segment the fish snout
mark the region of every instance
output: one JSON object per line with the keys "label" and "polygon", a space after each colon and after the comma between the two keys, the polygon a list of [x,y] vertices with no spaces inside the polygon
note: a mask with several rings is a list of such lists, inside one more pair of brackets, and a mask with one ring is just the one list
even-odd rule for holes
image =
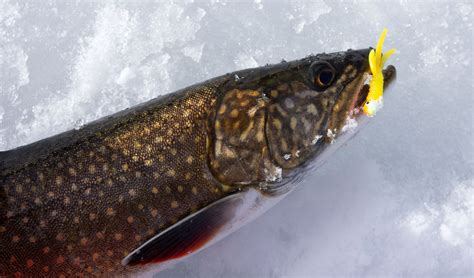
{"label": "fish snout", "polygon": [[388,87],[390,84],[392,82],[396,80],[397,71],[395,67],[392,65],[388,65],[382,72],[384,79],[384,89]]}

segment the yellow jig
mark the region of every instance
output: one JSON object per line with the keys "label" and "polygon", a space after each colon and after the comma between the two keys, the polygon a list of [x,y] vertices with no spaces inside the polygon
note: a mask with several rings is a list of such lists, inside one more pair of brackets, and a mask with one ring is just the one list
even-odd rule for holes
{"label": "yellow jig", "polygon": [[393,48],[386,52],[382,54],[382,46],[384,42],[388,29],[384,28],[377,45],[376,50],[372,49],[369,54],[369,58],[368,58],[370,69],[372,74],[372,78],[369,85],[369,92],[366,99],[365,103],[363,107],[363,112],[367,115],[371,117],[382,107],[383,103],[383,93],[384,79],[382,71],[384,64],[388,59],[388,58],[397,50]]}

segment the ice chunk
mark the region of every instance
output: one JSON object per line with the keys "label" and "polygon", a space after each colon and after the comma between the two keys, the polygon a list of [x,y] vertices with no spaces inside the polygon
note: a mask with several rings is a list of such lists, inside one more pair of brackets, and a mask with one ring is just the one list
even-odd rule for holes
{"label": "ice chunk", "polygon": [[237,55],[237,56],[234,60],[234,62],[238,69],[251,68],[253,68],[258,66],[258,64],[254,58],[250,55],[245,53],[241,53]]}
{"label": "ice chunk", "polygon": [[313,1],[297,0],[291,2],[292,12],[288,16],[293,25],[293,29],[294,29],[296,33],[301,33],[305,27],[312,24],[318,20],[321,15],[329,13],[332,9],[323,1],[321,0]]}
{"label": "ice chunk", "polygon": [[204,46],[204,43],[200,44],[192,46],[187,46],[183,48],[183,54],[188,57],[190,57],[193,61],[198,62],[200,61],[202,54]]}
{"label": "ice chunk", "polygon": [[125,67],[120,73],[120,74],[115,80],[116,83],[122,86],[123,86],[128,82],[135,77],[136,77],[136,75],[133,70],[129,67]]}

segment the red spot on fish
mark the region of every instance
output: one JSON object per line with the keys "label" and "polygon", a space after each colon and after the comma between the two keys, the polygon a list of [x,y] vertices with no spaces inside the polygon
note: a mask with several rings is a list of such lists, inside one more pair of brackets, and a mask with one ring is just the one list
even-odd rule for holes
{"label": "red spot on fish", "polygon": [[59,256],[56,260],[57,265],[58,264],[60,264],[64,263],[64,257],[63,256]]}

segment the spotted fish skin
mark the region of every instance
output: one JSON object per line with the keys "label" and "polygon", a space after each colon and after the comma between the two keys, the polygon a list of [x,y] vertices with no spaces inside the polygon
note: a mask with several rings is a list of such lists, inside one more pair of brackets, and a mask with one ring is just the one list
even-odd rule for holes
{"label": "spotted fish skin", "polygon": [[117,274],[134,270],[121,265],[121,261],[128,253],[161,230],[187,215],[224,195],[221,185],[215,180],[207,169],[207,145],[208,118],[217,97],[215,88],[221,81],[217,80],[205,85],[199,85],[108,118],[83,128],[24,147],[16,151],[15,156],[24,155],[23,161],[4,172],[0,182],[1,197],[0,218],[0,275],[21,274],[27,276],[43,275],[64,276],[80,273],[102,275],[109,273]]}
{"label": "spotted fish skin", "polygon": [[[251,188],[266,196],[282,196],[294,185],[293,181],[310,168],[343,132],[347,118],[365,98],[363,84],[368,71],[367,58],[370,49],[311,56],[299,60],[231,73],[156,99],[89,124],[78,130],[74,130],[13,150],[0,153],[0,276],[86,276],[129,275],[144,270],[142,263],[157,262],[164,258],[154,258],[155,239],[181,223],[199,216],[214,217],[213,221],[194,222],[204,227],[223,224],[218,219],[232,218],[232,212],[219,213],[226,208],[226,200]],[[188,233],[193,232],[191,220],[185,224]],[[234,204],[242,203],[238,198],[228,201]],[[151,257],[139,253],[143,250],[148,250]],[[172,233],[168,233],[166,238],[178,238]],[[171,252],[173,258],[183,255]],[[206,208],[219,208],[202,213]]]}

